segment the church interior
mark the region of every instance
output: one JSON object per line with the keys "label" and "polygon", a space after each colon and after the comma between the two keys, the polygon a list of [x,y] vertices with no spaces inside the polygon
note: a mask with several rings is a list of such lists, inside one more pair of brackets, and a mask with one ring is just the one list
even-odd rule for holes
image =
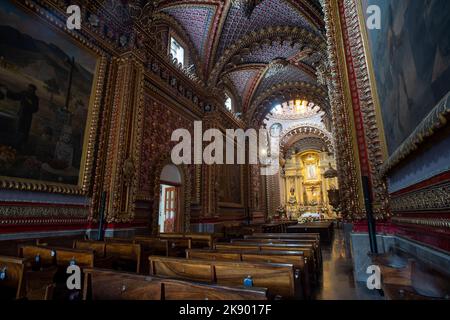
{"label": "church interior", "polygon": [[450,300],[450,0],[103,0],[1,0],[0,9],[0,300],[423,300]]}

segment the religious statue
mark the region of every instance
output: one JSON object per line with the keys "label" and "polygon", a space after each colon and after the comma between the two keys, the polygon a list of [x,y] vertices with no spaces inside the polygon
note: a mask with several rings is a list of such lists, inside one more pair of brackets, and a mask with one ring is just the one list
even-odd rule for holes
{"label": "religious statue", "polygon": [[290,192],[290,196],[288,202],[288,218],[291,219],[293,218],[297,211],[297,203],[298,205],[297,199],[295,195],[295,188],[293,187],[291,187]]}
{"label": "religious statue", "polygon": [[307,179],[309,180],[313,180],[317,179],[317,173],[315,164],[308,164],[307,167]]}

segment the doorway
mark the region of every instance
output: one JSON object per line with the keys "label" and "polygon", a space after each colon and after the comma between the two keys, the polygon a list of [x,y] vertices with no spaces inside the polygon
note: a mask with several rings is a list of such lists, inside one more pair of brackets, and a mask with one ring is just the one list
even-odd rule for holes
{"label": "doorway", "polygon": [[158,231],[166,233],[180,232],[180,225],[182,225],[181,209],[180,202],[182,185],[181,182],[181,174],[177,167],[173,165],[166,165],[162,171],[160,179],[160,195],[159,206],[158,227]]}

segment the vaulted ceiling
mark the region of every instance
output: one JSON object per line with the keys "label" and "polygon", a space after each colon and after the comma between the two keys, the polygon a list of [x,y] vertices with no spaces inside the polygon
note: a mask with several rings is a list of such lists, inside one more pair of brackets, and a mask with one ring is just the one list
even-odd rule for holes
{"label": "vaulted ceiling", "polygon": [[[197,58],[196,70],[208,86],[215,87],[222,87],[232,94],[241,107],[244,113],[255,112],[258,106],[251,108],[254,103],[270,92],[269,98],[276,96],[278,87],[287,88],[289,84],[302,83],[309,91],[314,88],[325,91],[317,82],[316,73],[316,66],[324,56],[326,48],[323,17],[319,0],[169,0],[158,3],[158,14],[167,16],[174,25],[173,29],[183,33],[181,36],[188,40],[190,53]],[[250,15],[239,3],[255,3]]]}

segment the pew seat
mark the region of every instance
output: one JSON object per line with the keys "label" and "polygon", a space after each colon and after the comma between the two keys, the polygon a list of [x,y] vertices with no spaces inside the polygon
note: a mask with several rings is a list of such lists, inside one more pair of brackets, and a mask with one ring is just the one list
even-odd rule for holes
{"label": "pew seat", "polygon": [[147,276],[115,271],[98,269],[85,269],[85,280],[83,296],[83,300],[267,300],[267,290],[263,288],[236,288],[163,278],[152,276]]}

